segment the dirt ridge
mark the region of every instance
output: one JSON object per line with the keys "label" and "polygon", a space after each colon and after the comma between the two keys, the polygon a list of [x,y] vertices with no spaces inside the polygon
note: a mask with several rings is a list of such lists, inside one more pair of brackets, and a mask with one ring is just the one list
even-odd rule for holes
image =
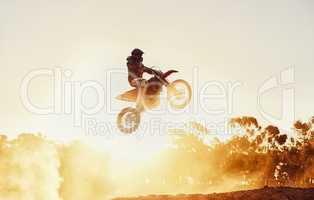
{"label": "dirt ridge", "polygon": [[314,188],[300,188],[278,187],[265,187],[260,189],[239,191],[233,192],[223,193],[201,194],[189,194],[167,195],[153,195],[133,197],[121,197],[113,199],[114,200],[173,200],[314,200]]}

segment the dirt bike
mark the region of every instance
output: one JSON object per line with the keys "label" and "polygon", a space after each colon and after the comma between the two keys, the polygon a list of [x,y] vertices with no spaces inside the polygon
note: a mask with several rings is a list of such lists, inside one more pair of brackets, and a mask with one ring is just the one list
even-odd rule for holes
{"label": "dirt bike", "polygon": [[130,90],[118,96],[117,99],[122,101],[135,102],[136,104],[135,108],[131,107],[127,107],[121,110],[117,117],[117,126],[121,132],[126,133],[131,133],[137,130],[139,126],[140,122],[141,114],[145,109],[152,109],[159,106],[160,100],[160,94],[164,85],[167,90],[167,99],[170,105],[174,109],[183,109],[188,105],[191,100],[192,92],[191,87],[187,81],[179,79],[172,82],[167,81],[167,77],[174,73],[179,72],[175,70],[170,70],[164,73],[160,71],[153,70],[153,77],[147,81],[141,78],[136,80],[138,86],[136,89]]}

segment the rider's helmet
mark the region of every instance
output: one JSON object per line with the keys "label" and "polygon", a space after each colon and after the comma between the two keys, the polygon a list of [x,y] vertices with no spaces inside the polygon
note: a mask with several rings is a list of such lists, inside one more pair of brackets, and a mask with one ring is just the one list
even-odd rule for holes
{"label": "rider's helmet", "polygon": [[139,57],[143,57],[141,56],[145,53],[143,51],[137,48],[135,48],[131,53],[132,56]]}

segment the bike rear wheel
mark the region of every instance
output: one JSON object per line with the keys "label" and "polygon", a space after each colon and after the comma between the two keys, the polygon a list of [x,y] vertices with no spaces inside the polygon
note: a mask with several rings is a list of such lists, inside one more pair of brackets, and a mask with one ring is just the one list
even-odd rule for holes
{"label": "bike rear wheel", "polygon": [[139,126],[140,122],[140,112],[136,109],[131,107],[127,107],[127,108],[122,109],[118,115],[117,120],[117,126],[120,131],[128,134],[133,132],[137,130]]}

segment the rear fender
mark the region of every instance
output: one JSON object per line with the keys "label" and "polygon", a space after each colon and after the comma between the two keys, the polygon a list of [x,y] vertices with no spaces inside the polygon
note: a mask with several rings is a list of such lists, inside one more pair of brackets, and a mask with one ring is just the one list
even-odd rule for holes
{"label": "rear fender", "polygon": [[138,93],[137,89],[133,89],[131,90],[130,90],[116,97],[116,99],[124,101],[132,102],[136,102],[137,98],[137,95]]}

